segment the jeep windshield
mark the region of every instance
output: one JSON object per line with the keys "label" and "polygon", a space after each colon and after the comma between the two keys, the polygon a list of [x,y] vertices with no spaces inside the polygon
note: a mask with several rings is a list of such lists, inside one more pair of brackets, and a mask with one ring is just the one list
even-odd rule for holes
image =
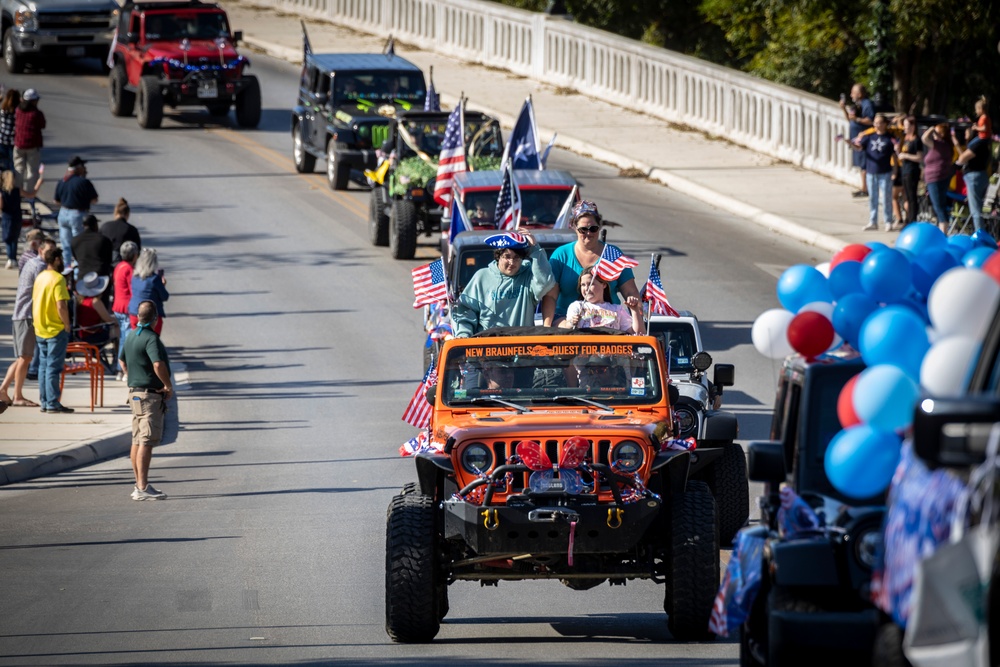
{"label": "jeep windshield", "polygon": [[[439,120],[406,119],[402,124],[405,131],[400,159],[417,156],[414,147],[436,159],[440,153],[446,129],[446,117]],[[466,145],[470,145],[469,157],[501,157],[503,150],[503,145],[499,123],[491,118],[476,121],[466,118],[465,135]],[[496,193],[493,197],[495,208]]]}
{"label": "jeep windshield", "polygon": [[576,405],[585,408],[601,409],[619,406],[646,405],[660,401],[662,393],[657,353],[652,345],[632,341],[627,337],[609,337],[604,341],[541,343],[490,343],[456,346],[449,351],[444,369],[443,402],[448,407],[465,407],[479,403],[478,399],[487,397],[519,404],[529,403],[536,409],[541,405],[561,406]]}
{"label": "jeep windshield", "polygon": [[670,374],[684,374],[691,373],[694,369],[692,359],[697,350],[693,326],[686,320],[651,320],[649,327],[649,335],[656,336],[661,342],[668,357]]}
{"label": "jeep windshield", "polygon": [[360,105],[391,104],[396,102],[407,103],[422,103],[426,94],[423,76],[421,72],[398,72],[394,71],[380,72],[348,72],[337,72],[334,78],[333,98],[336,106],[355,103]]}
{"label": "jeep windshield", "polygon": [[[520,190],[522,206],[522,216],[521,225],[528,226],[538,225],[551,227],[555,224],[564,204],[571,193],[571,189],[567,188],[552,189],[526,188],[522,187]],[[492,224],[494,217],[499,190],[489,190],[487,191],[471,191],[466,193],[463,202],[469,221],[475,225]]]}
{"label": "jeep windshield", "polygon": [[184,39],[195,40],[213,40],[220,37],[229,38],[231,34],[225,14],[220,12],[186,12],[173,9],[166,13],[146,12],[145,17],[145,38],[149,41],[179,41]]}

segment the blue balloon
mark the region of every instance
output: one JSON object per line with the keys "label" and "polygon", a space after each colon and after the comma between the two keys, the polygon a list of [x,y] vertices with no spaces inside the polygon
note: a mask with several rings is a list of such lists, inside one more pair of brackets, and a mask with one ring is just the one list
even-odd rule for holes
{"label": "blue balloon", "polygon": [[859,336],[859,349],[865,362],[869,366],[888,364],[899,367],[913,380],[919,382],[921,362],[930,346],[925,323],[912,309],[899,305],[893,305],[882,308],[871,314],[862,325]]}
{"label": "blue balloon", "polygon": [[825,471],[832,485],[843,494],[855,498],[867,498],[883,492],[889,485],[900,459],[901,440],[895,433],[874,428],[868,425],[857,425],[837,433],[831,441],[825,454]]}
{"label": "blue balloon", "polygon": [[918,300],[919,295],[911,295],[917,298],[906,298],[892,305],[897,305],[910,310],[923,320],[925,326],[931,326],[928,309],[926,303],[926,299]]}
{"label": "blue balloon", "polygon": [[912,284],[912,273],[910,262],[903,253],[897,250],[888,249],[876,250],[868,254],[861,263],[860,280],[863,290],[878,302],[891,303],[900,300],[906,295]]}
{"label": "blue balloon", "polygon": [[968,251],[976,245],[971,236],[962,234],[960,234],[948,237],[947,241],[949,245],[958,247],[964,251]]}
{"label": "blue balloon", "polygon": [[896,366],[882,364],[865,369],[859,376],[852,395],[853,405],[855,413],[861,421],[881,430],[896,431],[906,428],[913,422],[913,411],[919,397],[920,391],[917,383]]}
{"label": "blue balloon", "polygon": [[875,241],[871,241],[864,244],[870,248],[873,252],[889,248],[889,246],[882,242]]}
{"label": "blue balloon", "polygon": [[955,260],[957,265],[961,265],[965,255],[971,248],[966,249],[958,245],[948,244],[945,249]]}
{"label": "blue balloon", "polygon": [[834,300],[838,300],[847,295],[847,294],[858,293],[862,291],[860,280],[861,262],[849,260],[839,263],[830,273],[828,280],[828,286]]}
{"label": "blue balloon", "polygon": [[826,277],[814,267],[802,263],[791,267],[784,272],[778,281],[776,289],[778,298],[784,308],[795,314],[805,305],[815,302],[823,302],[832,303],[833,299],[828,286]]}
{"label": "blue balloon", "polygon": [[949,251],[946,245],[930,248],[917,256],[912,266],[913,270],[913,284],[917,292],[922,296],[925,302],[934,282],[946,271],[959,265],[958,261]]}
{"label": "blue balloon", "polygon": [[983,264],[996,250],[985,246],[980,246],[972,249],[965,253],[962,260],[962,264],[968,268],[981,268]]}
{"label": "blue balloon", "polygon": [[879,304],[866,294],[860,292],[847,295],[838,300],[833,310],[832,323],[836,333],[854,348],[858,349],[860,333],[861,328],[866,319],[879,308]]}
{"label": "blue balloon", "polygon": [[932,248],[943,247],[948,241],[946,234],[935,225],[925,222],[916,222],[908,225],[900,232],[895,244],[895,248],[901,250],[909,250],[917,256]]}
{"label": "blue balloon", "polygon": [[994,250],[998,249],[998,244],[996,240],[989,232],[984,229],[980,229],[973,233],[971,238],[975,246],[987,247]]}

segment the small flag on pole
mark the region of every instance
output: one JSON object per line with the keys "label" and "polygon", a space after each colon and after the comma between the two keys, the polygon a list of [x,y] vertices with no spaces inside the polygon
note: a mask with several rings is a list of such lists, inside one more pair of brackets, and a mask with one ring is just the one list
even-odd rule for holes
{"label": "small flag on pole", "polygon": [[650,309],[653,314],[669,315],[677,318],[679,314],[671,305],[664,291],[660,273],[655,263],[651,263],[649,277],[644,288],[644,297],[650,304]]}
{"label": "small flag on pole", "polygon": [[304,21],[300,21],[302,29],[303,43],[303,47],[304,59],[308,58],[312,53],[311,45],[309,39]]}
{"label": "small flag on pole", "polygon": [[629,257],[622,254],[619,249],[609,244],[606,244],[596,267],[595,271],[597,276],[604,282],[609,283],[618,279],[624,269],[638,266],[638,262]]}
{"label": "small flag on pole", "polygon": [[437,371],[433,364],[427,369],[423,379],[411,398],[401,418],[405,422],[417,428],[424,429],[429,425],[433,409],[426,397],[426,390],[437,382]]}
{"label": "small flag on pole", "polygon": [[504,165],[504,174],[495,212],[495,222],[499,230],[514,230],[519,227],[521,212],[521,199],[520,192],[513,175],[512,161],[508,160]]}
{"label": "small flag on pole", "polygon": [[412,270],[415,299],[413,307],[417,308],[437,302],[447,300],[448,296],[442,258],[416,268]]}
{"label": "small flag on pole", "polygon": [[441,111],[440,102],[440,98],[437,92],[436,92],[433,80],[433,67],[430,67],[429,80],[429,85],[425,100],[424,111],[439,112]]}
{"label": "small flag on pole", "polygon": [[529,96],[524,103],[510,135],[501,162],[511,159],[514,169],[535,169],[540,170],[544,168],[540,158],[537,127],[535,121],[531,99]]}
{"label": "small flag on pole", "polygon": [[454,174],[467,171],[464,140],[464,105],[460,102],[458,106],[449,114],[439,156],[439,160],[433,195],[435,201],[445,207],[451,202],[453,181]]}

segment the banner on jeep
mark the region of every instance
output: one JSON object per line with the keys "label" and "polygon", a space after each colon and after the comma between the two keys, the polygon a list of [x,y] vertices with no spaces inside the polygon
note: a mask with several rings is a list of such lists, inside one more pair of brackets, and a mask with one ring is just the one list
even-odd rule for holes
{"label": "banner on jeep", "polygon": [[547,357],[567,355],[601,355],[624,356],[630,357],[637,353],[643,355],[653,353],[652,348],[648,345],[637,345],[625,343],[603,343],[597,344],[504,345],[493,345],[477,347],[463,347],[466,358],[530,357]]}

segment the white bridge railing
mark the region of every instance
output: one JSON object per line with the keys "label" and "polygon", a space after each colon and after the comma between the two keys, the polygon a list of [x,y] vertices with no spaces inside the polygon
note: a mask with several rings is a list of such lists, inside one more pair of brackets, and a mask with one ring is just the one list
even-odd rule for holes
{"label": "white bridge railing", "polygon": [[850,149],[835,137],[847,134],[847,123],[838,105],[829,100],[683,55],[550,16],[512,8],[484,0],[254,0],[290,12],[323,18],[344,26],[384,36],[393,35],[423,49],[506,69],[553,85],[568,87],[584,94],[726,138],[754,150],[852,184],[858,179],[851,171]]}

